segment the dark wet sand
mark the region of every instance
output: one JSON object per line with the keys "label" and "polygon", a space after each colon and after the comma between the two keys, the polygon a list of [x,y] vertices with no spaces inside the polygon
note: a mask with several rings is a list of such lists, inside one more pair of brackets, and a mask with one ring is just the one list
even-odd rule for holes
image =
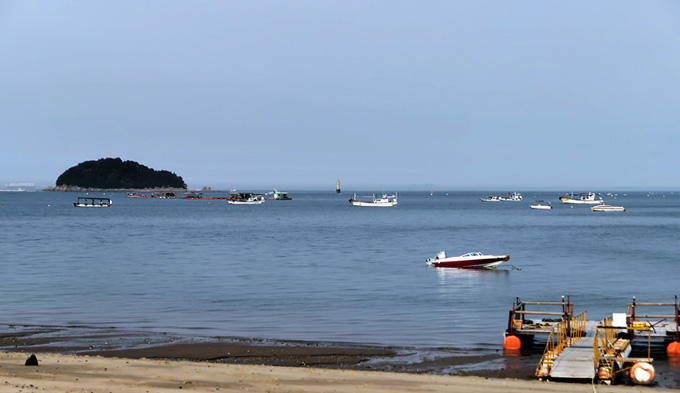
{"label": "dark wet sand", "polygon": [[[471,376],[499,379],[533,380],[535,368],[541,354],[540,346],[526,351],[521,355],[504,355],[499,348],[498,352],[443,349],[426,349],[353,345],[347,344],[227,338],[190,338],[154,333],[125,332],[109,328],[0,326],[0,350],[6,352],[71,354],[134,359],[179,360],[244,365],[255,365],[380,371],[408,373]],[[680,389],[680,366],[672,368],[666,360],[654,363],[657,373],[656,387]]]}

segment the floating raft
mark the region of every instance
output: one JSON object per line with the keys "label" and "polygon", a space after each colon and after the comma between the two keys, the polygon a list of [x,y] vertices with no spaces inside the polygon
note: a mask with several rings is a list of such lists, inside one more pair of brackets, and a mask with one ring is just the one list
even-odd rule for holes
{"label": "floating raft", "polygon": [[[629,305],[626,313],[615,313],[601,321],[586,321],[586,311],[574,316],[572,303],[562,297],[562,302],[521,302],[518,297],[510,311],[504,349],[519,349],[522,343],[531,342],[535,335],[548,335],[544,353],[537,367],[535,375],[538,379],[573,380],[596,380],[602,383],[610,384],[616,380],[617,374],[625,373],[634,384],[652,384],[654,377],[653,359],[651,356],[652,340],[662,340],[667,344],[668,357],[675,356],[680,357],[680,306],[676,295],[674,303],[637,303],[635,299]],[[629,357],[634,339],[647,344],[647,356],[638,358]],[[642,314],[637,310],[641,307],[672,307],[672,314]],[[561,311],[527,310],[527,306],[559,306]],[[560,318],[545,319],[537,323],[524,318],[528,315],[535,316],[540,315]]]}

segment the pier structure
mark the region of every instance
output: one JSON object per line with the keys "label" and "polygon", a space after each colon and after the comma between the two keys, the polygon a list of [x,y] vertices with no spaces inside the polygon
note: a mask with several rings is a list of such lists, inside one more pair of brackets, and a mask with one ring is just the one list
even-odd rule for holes
{"label": "pier structure", "polygon": [[[571,331],[574,310],[573,305],[570,301],[568,295],[566,301],[563,295],[561,302],[523,302],[517,297],[509,313],[508,320],[508,325],[505,335],[504,348],[509,349],[520,349],[521,345],[531,344],[535,336],[547,336],[551,335],[551,329],[557,325],[564,324],[563,332]],[[533,321],[537,318],[541,318],[541,321]]]}
{"label": "pier structure", "polygon": [[[654,372],[652,353],[652,341],[663,341],[667,346],[668,358],[680,358],[680,306],[676,295],[674,303],[640,303],[635,300],[628,304],[627,313],[615,313],[601,321],[587,321],[585,311],[574,316],[572,303],[563,297],[561,302],[522,302],[517,298],[510,312],[503,349],[514,349],[506,344],[510,337],[516,337],[519,344],[533,341],[534,335],[548,335],[544,352],[534,374],[538,379],[569,380],[590,380],[611,385],[619,376],[625,375],[635,384],[652,384],[654,377]],[[647,346],[646,356],[638,357],[630,357],[633,339]],[[656,313],[644,314],[639,311],[643,307],[660,307],[673,308],[671,313]],[[528,311],[526,305],[537,306],[561,306],[562,311]],[[525,315],[545,315],[561,317],[536,322],[525,319]]]}

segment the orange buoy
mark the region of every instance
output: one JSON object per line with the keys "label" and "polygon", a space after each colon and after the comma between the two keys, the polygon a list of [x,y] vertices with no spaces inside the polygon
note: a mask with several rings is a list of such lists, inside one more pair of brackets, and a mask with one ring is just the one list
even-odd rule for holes
{"label": "orange buoy", "polygon": [[601,366],[600,368],[599,366],[597,377],[598,375],[598,379],[603,380],[607,380],[611,379],[611,370],[605,367]]}
{"label": "orange buoy", "polygon": [[503,347],[504,349],[513,350],[519,350],[521,347],[521,341],[517,336],[513,335],[506,336],[503,342]]}
{"label": "orange buoy", "polygon": [[669,343],[667,347],[667,355],[680,355],[680,343],[679,341],[675,341],[670,343]]}
{"label": "orange buoy", "polygon": [[655,372],[654,368],[651,364],[644,362],[640,362],[633,365],[630,369],[630,378],[633,383],[643,385],[650,385],[653,381],[655,376]]}

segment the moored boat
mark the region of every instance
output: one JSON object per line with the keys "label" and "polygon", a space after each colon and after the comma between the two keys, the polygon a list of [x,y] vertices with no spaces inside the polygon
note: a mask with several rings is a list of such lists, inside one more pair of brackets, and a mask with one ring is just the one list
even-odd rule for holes
{"label": "moored boat", "polygon": [[288,196],[288,192],[284,192],[276,190],[275,190],[270,194],[274,194],[272,198],[265,198],[268,200],[292,200],[292,198]]}
{"label": "moored boat", "polygon": [[486,198],[480,198],[480,201],[485,202],[499,202],[501,201],[501,197],[499,196],[490,195]]}
{"label": "moored boat", "polygon": [[229,199],[227,200],[228,204],[239,205],[258,205],[264,203],[266,199],[262,195],[258,194],[244,193],[240,193],[232,192]]}
{"label": "moored boat", "polygon": [[473,252],[462,255],[461,256],[449,257],[445,251],[440,251],[435,257],[426,260],[427,265],[437,267],[475,268],[480,268],[491,269],[495,268],[503,262],[510,259],[510,255],[485,255],[479,252]]}
{"label": "moored boat", "polygon": [[604,203],[601,197],[597,199],[597,194],[591,192],[586,193],[581,193],[577,194],[571,193],[566,196],[562,196],[559,198],[563,203],[568,204],[600,204]]}
{"label": "moored boat", "polygon": [[111,206],[112,202],[110,198],[99,198],[83,197],[79,197],[77,201],[73,203],[74,207],[100,208],[107,207]]}
{"label": "moored boat", "polygon": [[371,196],[367,196],[364,198],[373,198],[370,200],[358,200],[355,192],[353,199],[352,197],[348,200],[353,206],[368,207],[391,207],[397,205],[397,194],[391,195],[384,194],[380,197],[376,197],[375,194]]}
{"label": "moored boat", "polygon": [[614,206],[603,204],[602,204],[595,206],[591,207],[591,211],[598,212],[621,212],[625,211],[625,208],[621,206]]}
{"label": "moored boat", "polygon": [[522,196],[520,193],[514,192],[513,193],[509,193],[508,196],[503,196],[499,197],[501,201],[520,201],[522,200]]}
{"label": "moored boat", "polygon": [[481,198],[479,199],[483,202],[489,202],[510,201],[521,201],[523,196],[519,193],[515,192],[511,193],[508,193],[507,196],[490,195],[486,198]]}
{"label": "moored boat", "polygon": [[256,196],[245,199],[231,199],[227,200],[228,204],[241,205],[257,205],[261,204],[265,202],[265,199],[261,196]]}
{"label": "moored boat", "polygon": [[543,200],[537,200],[535,204],[528,206],[532,209],[541,210],[549,210],[554,208],[549,204],[551,203],[546,204],[545,205]]}

